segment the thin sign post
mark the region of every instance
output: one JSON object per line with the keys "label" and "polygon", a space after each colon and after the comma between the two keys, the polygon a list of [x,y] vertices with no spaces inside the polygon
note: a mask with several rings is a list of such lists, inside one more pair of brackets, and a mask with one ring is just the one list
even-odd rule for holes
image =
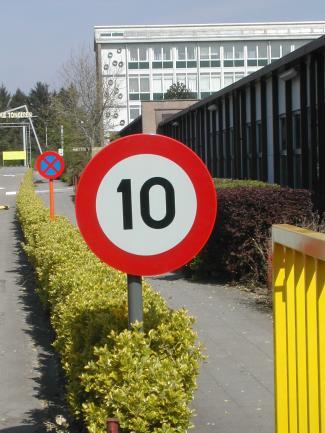
{"label": "thin sign post", "polygon": [[50,212],[50,219],[53,220],[55,216],[54,205],[54,189],[53,180],[49,180],[49,194]]}
{"label": "thin sign post", "polygon": [[64,170],[64,161],[62,157],[58,153],[51,151],[47,151],[42,154],[37,158],[36,163],[36,167],[40,175],[45,178],[49,180],[49,192],[50,214],[50,219],[53,220],[55,216],[54,209],[54,189],[53,180],[58,178],[62,174]]}
{"label": "thin sign post", "polygon": [[216,218],[217,202],[215,187],[207,168],[198,156],[182,143],[165,136],[145,134],[138,134],[122,138],[105,147],[93,157],[84,170],[79,182],[76,197],[76,213],[78,225],[81,233],[90,248],[102,261],[128,274],[129,300],[129,320],[131,324],[136,320],[142,321],[142,303],[140,286],[141,278],[135,279],[137,277],[162,274],[180,268],[191,260],[202,248],[210,236]]}

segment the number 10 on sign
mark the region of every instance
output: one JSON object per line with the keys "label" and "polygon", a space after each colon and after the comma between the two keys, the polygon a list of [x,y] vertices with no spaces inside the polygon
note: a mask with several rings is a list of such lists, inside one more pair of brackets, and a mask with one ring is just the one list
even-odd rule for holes
{"label": "number 10 on sign", "polygon": [[140,134],[120,139],[107,146],[92,159],[86,168],[79,183],[76,200],[76,210],[79,229],[89,246],[98,257],[110,265],[132,276],[155,275],[167,272],[181,267],[193,258],[201,249],[207,240],[212,230],[216,215],[216,193],[213,182],[207,169],[198,156],[180,142],[164,136]]}

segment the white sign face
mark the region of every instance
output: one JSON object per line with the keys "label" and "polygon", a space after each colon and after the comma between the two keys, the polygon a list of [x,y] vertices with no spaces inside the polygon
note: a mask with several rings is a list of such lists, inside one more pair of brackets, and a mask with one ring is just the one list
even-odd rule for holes
{"label": "white sign face", "polygon": [[182,241],[192,228],[197,212],[197,199],[194,187],[191,180],[185,171],[173,161],[162,156],[150,154],[138,154],[124,159],[112,167],[102,179],[96,197],[96,210],[98,221],[107,238],[118,247],[127,252],[142,256],[148,256],[158,254],[169,250]]}

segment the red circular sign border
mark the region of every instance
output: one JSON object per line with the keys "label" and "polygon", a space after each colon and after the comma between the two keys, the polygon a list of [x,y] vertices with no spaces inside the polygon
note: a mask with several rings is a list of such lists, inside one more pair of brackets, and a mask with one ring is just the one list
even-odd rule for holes
{"label": "red circular sign border", "polygon": [[[217,196],[213,181],[206,167],[200,158],[190,149],[180,142],[166,136],[150,134],[135,134],[118,139],[107,146],[94,156],[84,170],[79,182],[76,197],[76,216],[79,229],[90,249],[103,261],[115,268],[132,275],[159,275],[179,268],[191,260],[202,248],[208,239],[213,228],[217,212]],[[96,211],[96,197],[99,186],[103,178],[112,167],[123,159],[139,154],[151,154],[165,157],[175,162],[186,172],[193,184],[197,198],[197,213],[191,229],[182,241],[174,247],[164,252],[150,256],[142,256],[124,251],[111,242],[104,233],[98,221]]]}
{"label": "red circular sign border", "polygon": [[[64,159],[57,152],[51,151],[46,151],[37,157],[36,162],[36,168],[39,174],[46,179],[50,180],[54,180],[61,176],[64,170]],[[54,175],[48,175],[41,170],[41,161],[48,156],[55,156],[57,160],[59,160],[61,164],[61,167],[59,171]]]}

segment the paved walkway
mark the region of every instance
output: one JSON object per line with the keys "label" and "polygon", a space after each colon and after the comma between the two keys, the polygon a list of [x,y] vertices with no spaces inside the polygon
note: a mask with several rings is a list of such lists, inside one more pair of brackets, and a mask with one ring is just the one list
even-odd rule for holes
{"label": "paved walkway", "polygon": [[[273,363],[272,318],[269,311],[258,308],[253,295],[234,288],[211,284],[200,284],[187,281],[176,274],[167,275],[148,279],[154,288],[160,292],[171,307],[186,307],[197,319],[196,327],[200,340],[205,346],[208,359],[202,366],[199,378],[199,385],[192,405],[198,414],[193,420],[195,427],[192,433],[274,433],[273,398]],[[65,215],[75,224],[74,207],[71,190],[61,191],[66,187],[60,182],[56,182],[55,188],[59,190],[56,196],[56,213]],[[47,194],[42,194],[44,201],[48,203]],[[41,181],[38,188],[42,190],[44,186]]]}
{"label": "paved walkway", "polygon": [[15,210],[16,193],[25,170],[21,168],[0,168],[0,205],[5,204],[10,206],[9,210],[0,210],[0,365],[0,433],[41,433],[47,431],[46,428],[54,427],[53,421],[57,415],[62,414],[62,388],[59,383],[58,368],[57,360],[51,347],[52,336],[49,326],[47,317],[43,310],[35,293],[35,284],[32,271],[21,251],[20,243],[21,239],[19,227],[16,221]]}

